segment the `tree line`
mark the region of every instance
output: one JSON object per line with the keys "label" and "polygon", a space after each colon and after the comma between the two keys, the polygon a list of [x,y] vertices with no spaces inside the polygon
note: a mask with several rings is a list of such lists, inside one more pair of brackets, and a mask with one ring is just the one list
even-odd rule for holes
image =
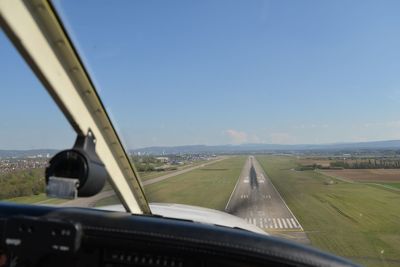
{"label": "tree line", "polygon": [[6,199],[24,196],[38,195],[39,194],[45,192],[44,168],[36,169],[22,170],[0,175],[0,199]]}
{"label": "tree line", "polygon": [[154,157],[150,156],[132,156],[131,159],[135,167],[138,172],[146,172],[159,171],[176,170],[177,168],[176,166],[164,167],[164,163],[160,160]]}
{"label": "tree line", "polygon": [[330,167],[334,168],[355,169],[396,169],[400,168],[400,160],[390,159],[369,159],[367,160],[345,161],[346,160],[338,161],[334,161],[330,163]]}

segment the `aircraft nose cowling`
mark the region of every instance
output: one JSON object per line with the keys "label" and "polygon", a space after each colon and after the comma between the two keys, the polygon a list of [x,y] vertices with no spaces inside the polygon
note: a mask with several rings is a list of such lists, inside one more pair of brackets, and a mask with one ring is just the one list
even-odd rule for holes
{"label": "aircraft nose cowling", "polygon": [[[268,235],[265,231],[252,224],[247,223],[246,221],[241,218],[221,211],[200,207],[188,205],[181,204],[165,203],[149,203],[152,213],[152,214],[170,218],[188,220],[194,221],[194,222],[218,225],[234,228],[239,228],[247,230],[256,233],[261,234]],[[107,206],[100,207],[97,209],[125,212],[124,206],[120,205],[111,205]]]}

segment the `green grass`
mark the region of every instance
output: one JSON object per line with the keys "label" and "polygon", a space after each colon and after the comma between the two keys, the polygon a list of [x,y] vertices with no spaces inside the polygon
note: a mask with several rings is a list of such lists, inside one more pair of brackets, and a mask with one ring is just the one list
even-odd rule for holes
{"label": "green grass", "polygon": [[[224,210],[226,204],[233,190],[237,180],[244,165],[246,157],[241,156],[239,157],[233,157],[190,171],[144,187],[146,197],[149,202],[161,202],[187,204],[221,210]],[[121,203],[116,196],[111,196],[98,201],[95,207],[116,204]]]}
{"label": "green grass", "polygon": [[119,204],[121,203],[117,196],[115,195],[108,197],[100,200],[95,203],[95,207],[98,207],[110,205]]}
{"label": "green grass", "polygon": [[165,180],[160,182],[145,186],[145,192],[149,202],[161,202],[178,203],[206,207],[214,209],[223,210],[231,194],[245,162],[246,157],[242,156],[238,157],[232,157],[194,170]]}
{"label": "green grass", "polygon": [[178,171],[179,170],[171,170],[169,171],[159,171],[143,172],[139,172],[139,177],[141,181],[144,181],[155,178],[168,174]]}
{"label": "green grass", "polygon": [[257,158],[286,202],[300,222],[305,230],[313,246],[351,259],[362,264],[370,266],[400,266],[400,194],[376,187],[360,183],[348,183],[338,180],[332,185],[325,183],[333,178],[313,171],[296,171],[290,170],[297,166],[294,158],[286,157],[258,156]]}
{"label": "green grass", "polygon": [[380,182],[378,183],[388,187],[398,189],[400,189],[400,183],[382,183]]}
{"label": "green grass", "polygon": [[1,200],[4,201],[13,202],[17,203],[26,204],[55,204],[53,205],[58,204],[68,201],[63,199],[49,198],[43,193],[41,193],[41,194],[29,196],[19,197]]}

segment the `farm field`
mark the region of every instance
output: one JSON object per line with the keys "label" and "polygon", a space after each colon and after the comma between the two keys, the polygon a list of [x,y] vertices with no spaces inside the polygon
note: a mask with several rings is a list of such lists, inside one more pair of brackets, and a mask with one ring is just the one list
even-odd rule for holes
{"label": "farm field", "polygon": [[398,189],[400,190],[400,183],[383,183],[381,184],[387,186]]}
{"label": "farm field", "polygon": [[319,158],[301,158],[297,160],[298,163],[302,165],[314,165],[312,164],[320,165],[325,167],[329,167],[330,164],[332,160]]}
{"label": "farm field", "polygon": [[364,181],[371,182],[369,181],[378,182],[400,182],[400,169],[345,169],[341,170],[326,170],[320,171],[328,176],[339,177],[355,181]]}
{"label": "farm field", "polygon": [[286,202],[305,230],[312,245],[326,251],[343,256],[366,266],[400,266],[400,193],[362,183],[349,183],[338,179],[333,183],[329,183],[333,178],[312,170],[308,171],[295,171],[294,169],[298,164],[295,157],[257,156],[258,160]]}

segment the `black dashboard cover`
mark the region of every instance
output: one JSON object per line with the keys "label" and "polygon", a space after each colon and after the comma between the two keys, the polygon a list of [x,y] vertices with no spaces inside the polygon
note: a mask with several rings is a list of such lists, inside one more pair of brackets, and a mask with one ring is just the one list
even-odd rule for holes
{"label": "black dashboard cover", "polygon": [[[17,216],[26,216],[38,218],[44,221],[55,220],[74,223],[78,223],[82,228],[82,248],[88,248],[92,247],[106,254],[112,249],[122,251],[142,251],[146,255],[150,255],[156,251],[157,255],[166,254],[179,257],[182,261],[179,265],[184,266],[185,259],[197,259],[209,263],[211,258],[215,262],[225,262],[225,266],[339,266],[359,266],[344,259],[318,250],[313,248],[270,236],[262,235],[240,229],[197,223],[189,221],[165,218],[157,216],[133,215],[127,213],[106,211],[84,208],[68,208],[0,203],[0,240],[4,245],[5,230],[4,226],[8,219]],[[202,264],[201,266],[213,266],[213,264]],[[143,266],[159,266],[159,265],[144,265]],[[130,255],[123,257],[130,259]],[[153,264],[152,259],[147,256]],[[39,245],[41,240],[37,240]]]}

